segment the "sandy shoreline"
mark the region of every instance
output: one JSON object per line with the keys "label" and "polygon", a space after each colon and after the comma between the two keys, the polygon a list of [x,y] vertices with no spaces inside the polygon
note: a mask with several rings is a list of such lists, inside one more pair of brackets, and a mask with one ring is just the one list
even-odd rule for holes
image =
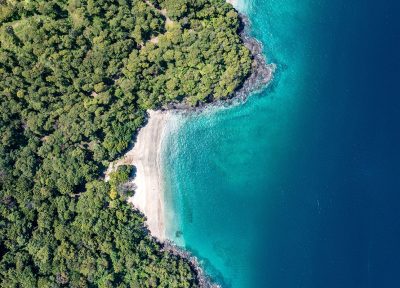
{"label": "sandy shoreline", "polygon": [[[132,165],[136,167],[136,175],[132,181],[135,187],[135,192],[134,196],[129,198],[128,202],[141,211],[147,218],[146,223],[151,235],[164,243],[164,249],[189,260],[190,264],[197,272],[199,281],[202,287],[219,287],[209,280],[201,268],[196,257],[191,256],[189,252],[181,249],[172,243],[170,243],[166,237],[166,225],[171,222],[171,215],[166,215],[164,193],[164,183],[161,159],[165,136],[169,134],[175,125],[173,125],[178,118],[174,117],[176,113],[189,112],[195,111],[186,105],[181,107],[172,105],[171,107],[163,107],[171,109],[164,111],[148,111],[149,116],[147,124],[139,130],[136,140],[132,149],[127,152],[122,158],[110,164],[105,179],[108,180],[109,173],[113,171],[120,165]],[[233,100],[225,100],[221,102],[212,103],[217,106],[234,103],[235,99],[245,99],[251,92],[264,86],[271,81],[275,66],[272,64],[267,64],[262,52],[262,47],[260,43],[249,35],[245,28],[240,35],[245,45],[250,51],[253,57],[252,72],[243,84],[241,88],[236,91],[233,96]],[[245,27],[249,28],[249,21],[245,16],[240,15],[242,23]],[[236,0],[226,0],[236,7],[243,2]]]}
{"label": "sandy shoreline", "polygon": [[132,181],[136,187],[134,196],[129,198],[127,202],[131,203],[145,215],[147,219],[146,223],[152,235],[161,241],[165,240],[165,227],[163,177],[161,161],[161,157],[162,143],[170,120],[173,112],[169,111],[158,111],[148,110],[149,117],[147,124],[139,130],[134,147],[125,154],[123,158],[111,164],[106,175],[120,165],[133,165],[137,168],[135,177]]}
{"label": "sandy shoreline", "polygon": [[149,115],[148,123],[139,132],[134,148],[126,156],[129,162],[136,167],[136,175],[134,182],[137,188],[134,196],[127,200],[145,214],[147,218],[147,225],[153,236],[161,240],[165,240],[164,194],[162,174],[161,155],[162,143],[165,133],[167,123],[171,116],[171,112],[153,111],[148,111]]}
{"label": "sandy shoreline", "polygon": [[[166,218],[164,202],[164,185],[161,158],[161,154],[163,146],[163,140],[170,131],[171,123],[174,114],[180,107],[173,107],[166,111],[148,111],[149,116],[147,124],[139,130],[136,140],[132,149],[127,152],[122,158],[110,164],[105,179],[108,180],[108,174],[120,165],[132,165],[136,167],[136,173],[135,177],[132,181],[135,186],[135,195],[127,200],[131,203],[145,215],[147,219],[146,223],[152,235],[161,241],[166,240]],[[252,72],[240,89],[236,91],[233,99],[242,99],[247,97],[251,92],[266,84],[271,80],[274,69],[273,65],[267,64],[262,53],[262,49],[260,43],[253,38],[245,30],[240,34],[244,44],[251,52],[254,58],[253,63]],[[246,27],[250,26],[247,18],[242,15],[241,19]],[[226,0],[235,6],[242,2],[235,0]],[[191,109],[185,105],[183,111],[191,111]],[[227,104],[232,100],[225,100]]]}

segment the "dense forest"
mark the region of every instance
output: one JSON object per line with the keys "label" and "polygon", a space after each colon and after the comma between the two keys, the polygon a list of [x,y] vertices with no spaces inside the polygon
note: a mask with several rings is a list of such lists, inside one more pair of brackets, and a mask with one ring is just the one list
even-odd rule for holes
{"label": "dense forest", "polygon": [[161,245],[149,235],[144,223],[144,217],[124,200],[132,192],[122,184],[129,178],[131,167],[122,167],[112,175],[109,182],[104,181],[102,174],[109,163],[126,150],[132,138],[146,119],[146,109],[156,109],[172,102],[183,102],[192,105],[229,97],[248,75],[251,67],[251,57],[238,35],[239,23],[238,16],[233,7],[221,0],[0,0],[0,279],[0,287],[197,287],[196,273],[186,260],[163,250]]}

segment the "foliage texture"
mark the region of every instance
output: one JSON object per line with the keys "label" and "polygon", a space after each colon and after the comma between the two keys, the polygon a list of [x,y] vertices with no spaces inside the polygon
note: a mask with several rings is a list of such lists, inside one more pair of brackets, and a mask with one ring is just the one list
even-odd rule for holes
{"label": "foliage texture", "polygon": [[0,287],[192,287],[197,285],[195,273],[186,260],[166,252],[149,234],[144,223],[145,218],[125,201],[129,192],[121,186],[131,171],[126,167],[116,172],[108,183],[102,180],[103,169],[127,148],[133,135],[143,123],[149,108],[155,109],[172,102],[185,102],[190,105],[229,97],[249,73],[251,64],[249,51],[244,47],[237,33],[239,25],[238,16],[231,6],[222,0],[32,0],[0,0],[0,260]]}

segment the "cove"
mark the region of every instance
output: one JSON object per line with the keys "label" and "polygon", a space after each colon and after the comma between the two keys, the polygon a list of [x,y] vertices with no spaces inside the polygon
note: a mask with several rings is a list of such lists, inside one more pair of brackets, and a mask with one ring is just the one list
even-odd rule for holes
{"label": "cove", "polygon": [[228,108],[212,108],[198,115],[179,116],[176,127],[165,141],[163,155],[166,206],[169,211],[168,237],[191,252],[200,259],[205,270],[215,282],[228,287],[399,287],[399,254],[400,216],[397,208],[400,196],[399,142],[400,102],[396,80],[399,76],[399,20],[395,14],[399,5],[385,0],[378,3],[370,1],[274,0],[253,0],[240,2],[238,9],[247,14],[252,23],[252,34],[263,43],[268,61],[278,64],[275,78],[269,87],[251,95],[246,103]]}

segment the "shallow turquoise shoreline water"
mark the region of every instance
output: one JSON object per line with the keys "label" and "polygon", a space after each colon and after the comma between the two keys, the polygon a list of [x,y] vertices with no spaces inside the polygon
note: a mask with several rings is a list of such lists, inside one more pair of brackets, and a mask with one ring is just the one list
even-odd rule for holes
{"label": "shallow turquoise shoreline water", "polygon": [[[245,104],[227,108],[212,108],[208,111],[197,116],[181,117],[180,126],[166,142],[165,159],[167,207],[176,213],[174,219],[169,221],[169,237],[190,250],[202,261],[206,271],[218,282],[230,287],[252,287],[251,281],[254,264],[250,260],[257,249],[254,237],[257,237],[257,220],[260,210],[259,201],[267,201],[272,195],[265,189],[265,185],[272,185],[284,168],[287,157],[286,153],[294,139],[291,132],[298,116],[298,97],[295,92],[301,88],[307,63],[301,54],[303,50],[295,50],[297,44],[289,38],[285,39],[286,43],[281,43],[282,39],[274,40],[275,35],[270,23],[263,23],[271,18],[280,17],[275,13],[283,13],[264,3],[262,9],[266,13],[263,18],[255,14],[254,6],[260,7],[258,2],[248,2],[240,7],[250,16],[254,35],[264,43],[269,43],[265,53],[271,57],[268,62],[279,60],[277,78],[270,88],[251,96]],[[287,13],[295,13],[299,7],[288,7]],[[272,59],[273,51],[281,53]],[[282,45],[291,51],[281,51]],[[290,73],[280,72],[291,69]],[[276,92],[278,83],[280,91]]]}
{"label": "shallow turquoise shoreline water", "polygon": [[278,68],[272,85],[259,93],[254,93],[245,104],[228,108],[212,109],[199,115],[183,116],[177,120],[175,129],[166,140],[163,155],[166,186],[166,205],[169,212],[168,237],[193,252],[201,261],[207,273],[224,287],[396,287],[396,264],[400,254],[394,240],[400,235],[400,225],[392,219],[400,219],[394,204],[400,201],[391,191],[399,191],[399,153],[394,152],[399,143],[394,123],[398,123],[398,100],[375,101],[376,95],[388,96],[392,95],[390,78],[395,72],[380,76],[373,72],[381,66],[389,72],[396,54],[379,44],[396,39],[388,32],[391,7],[383,5],[378,7],[373,1],[272,0],[250,0],[240,6],[252,21],[252,34],[264,44],[264,49],[269,61],[277,64]]}

